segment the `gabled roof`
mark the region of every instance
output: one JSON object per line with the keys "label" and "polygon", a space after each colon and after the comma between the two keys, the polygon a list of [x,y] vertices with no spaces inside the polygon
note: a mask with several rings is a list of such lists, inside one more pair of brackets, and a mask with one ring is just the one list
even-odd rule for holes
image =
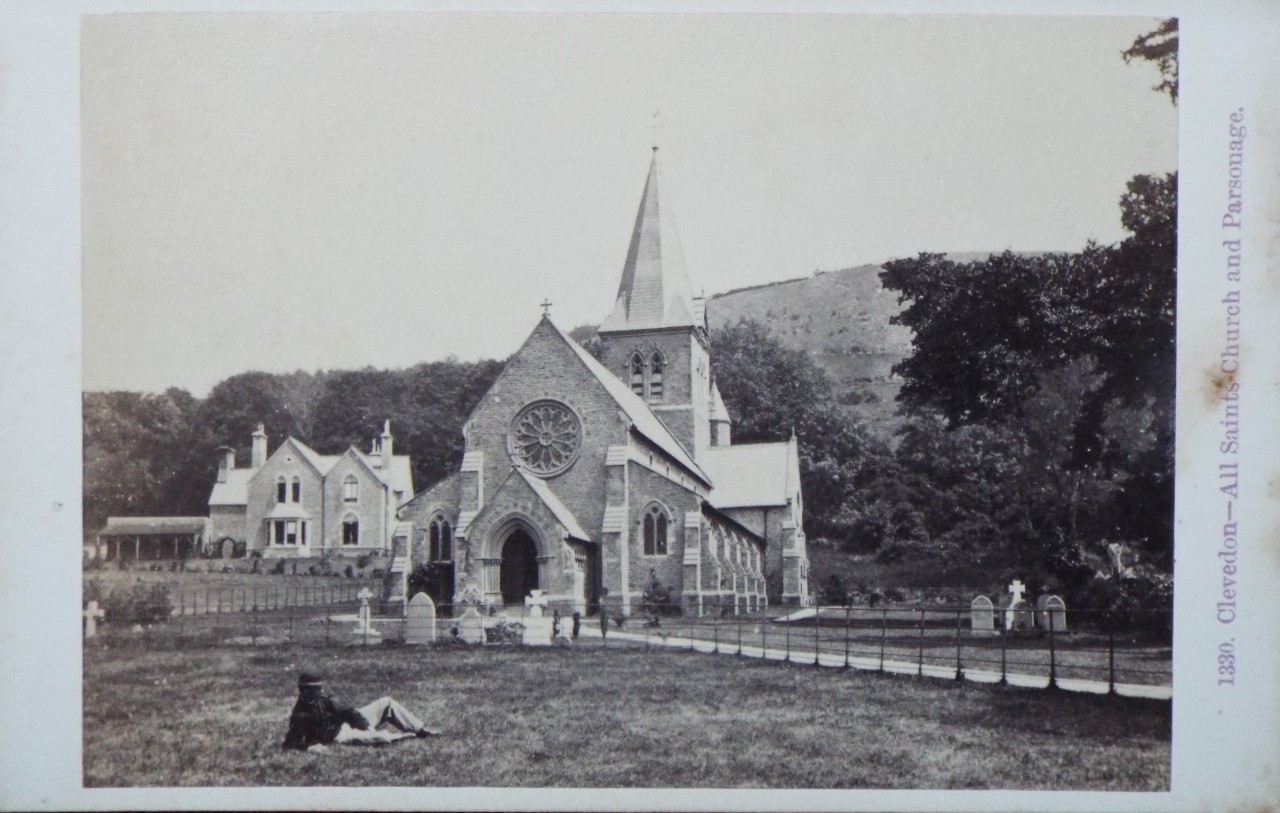
{"label": "gabled roof", "polygon": [[587,542],[592,541],[590,536],[584,531],[574,515],[552,491],[546,482],[529,474],[522,466],[516,466],[513,471],[524,479],[539,498],[547,506],[570,537],[576,539]]}
{"label": "gabled roof", "polygon": [[712,485],[712,480],[662,422],[643,399],[631,391],[630,387],[606,368],[587,351],[555,325],[547,315],[542,318],[568,345],[624,412],[633,425],[634,429],[669,455],[707,485]]}
{"label": "gabled roof", "polygon": [[412,494],[412,479],[410,457],[403,455],[392,455],[389,471],[384,471],[381,467],[381,456],[366,454],[353,446],[347,451],[361,461],[374,476],[393,490],[402,492],[407,500]]}
{"label": "gabled roof", "polygon": [[[389,472],[382,472],[380,458],[367,455],[353,446],[346,452],[354,455],[379,481],[390,486],[393,491],[400,491],[406,497],[412,494],[411,458],[406,455],[393,455]],[[249,482],[260,469],[252,468],[227,469],[225,482],[215,483],[209,499],[209,506],[247,506]],[[272,459],[289,445],[323,478],[327,476],[343,455],[321,455],[301,441],[290,436],[270,455]]]}
{"label": "gabled roof", "polygon": [[528,473],[522,466],[515,465],[478,512],[464,512],[459,518],[456,534],[463,535],[476,520],[500,502],[497,498],[504,490],[511,488],[513,483],[524,483],[529,489],[548,509],[568,537],[586,542],[593,542],[574,515],[552,491],[546,482]]}
{"label": "gabled roof", "polygon": [[397,515],[402,518],[411,518],[420,508],[437,502],[456,512],[460,499],[461,471],[454,471],[446,477],[430,486],[408,500],[399,508]]}
{"label": "gabled roof", "polygon": [[247,495],[249,482],[258,469],[251,468],[236,468],[226,470],[226,481],[215,483],[209,499],[209,506],[247,506]]}
{"label": "gabled roof", "polygon": [[105,526],[99,532],[100,536],[128,535],[133,536],[189,534],[205,533],[210,521],[208,517],[109,517]]}
{"label": "gabled roof", "polygon": [[715,485],[708,498],[711,504],[720,509],[742,507],[786,505],[787,500],[798,490],[798,460],[795,454],[793,441],[734,445],[708,448],[704,457],[704,462],[713,479]]}
{"label": "gabled roof", "polygon": [[602,332],[705,325],[705,321],[699,322],[672,216],[668,206],[660,206],[658,189],[657,152],[655,148],[632,234],[614,307],[598,329]]}

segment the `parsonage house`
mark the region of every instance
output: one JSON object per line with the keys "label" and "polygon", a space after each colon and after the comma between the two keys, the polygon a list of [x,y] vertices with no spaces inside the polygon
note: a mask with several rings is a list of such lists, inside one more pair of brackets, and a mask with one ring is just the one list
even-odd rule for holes
{"label": "parsonage house", "polygon": [[433,559],[453,562],[455,596],[468,594],[498,605],[521,605],[531,589],[543,589],[551,607],[593,614],[602,605],[629,615],[652,579],[666,588],[685,613],[696,615],[747,612],[771,604],[808,605],[808,569],[797,441],[731,445],[731,421],[712,375],[704,298],[694,297],[666,211],[660,206],[656,148],[631,237],[614,307],[599,328],[599,359],[574,341],[545,313],[464,423],[465,450],[459,470],[412,498],[398,513],[413,529],[406,547],[395,550],[414,564]]}
{"label": "parsonage house", "polygon": [[390,552],[398,523],[395,512],[413,493],[410,458],[395,454],[389,421],[367,455],[353,446],[341,455],[320,455],[296,438],[288,437],[268,456],[268,439],[261,425],[252,436],[250,466],[237,468],[233,448],[222,446],[217,477],[209,501],[210,521],[209,538],[215,543],[233,541],[243,544],[247,553],[259,553],[263,558],[341,556]]}

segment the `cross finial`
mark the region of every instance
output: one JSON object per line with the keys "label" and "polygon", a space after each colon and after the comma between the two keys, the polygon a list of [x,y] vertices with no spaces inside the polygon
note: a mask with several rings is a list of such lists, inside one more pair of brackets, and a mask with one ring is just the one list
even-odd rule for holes
{"label": "cross finial", "polygon": [[660,121],[660,112],[655,110],[652,117],[651,122],[646,129],[650,131],[652,149],[655,153],[658,148],[657,142],[658,132],[663,126]]}
{"label": "cross finial", "polygon": [[544,301],[540,305],[543,309],[544,316],[549,316],[549,310],[553,303],[547,298],[544,298]]}

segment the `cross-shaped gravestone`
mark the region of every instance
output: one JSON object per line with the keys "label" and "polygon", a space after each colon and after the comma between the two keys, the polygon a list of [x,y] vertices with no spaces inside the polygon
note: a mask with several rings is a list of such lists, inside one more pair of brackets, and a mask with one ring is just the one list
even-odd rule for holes
{"label": "cross-shaped gravestone", "polygon": [[1026,589],[1024,584],[1020,580],[1016,579],[1009,586],[1008,591],[1011,595],[1011,605],[1016,603],[1022,600],[1022,596]]}
{"label": "cross-shaped gravestone", "polygon": [[524,601],[529,610],[529,615],[533,618],[542,618],[544,609],[548,604],[547,600],[544,595],[545,591],[538,589],[530,590],[530,596]]}
{"label": "cross-shaped gravestone", "polygon": [[84,636],[87,638],[94,637],[96,633],[97,622],[105,618],[105,611],[100,609],[97,601],[93,600],[88,603],[83,613],[85,624]]}

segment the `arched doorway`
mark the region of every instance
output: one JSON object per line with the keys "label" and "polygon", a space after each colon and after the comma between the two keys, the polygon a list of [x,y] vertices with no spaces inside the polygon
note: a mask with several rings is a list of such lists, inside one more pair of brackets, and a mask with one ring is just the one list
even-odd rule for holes
{"label": "arched doorway", "polygon": [[539,587],[537,549],[535,542],[527,531],[522,528],[516,528],[509,533],[502,546],[500,570],[500,584],[504,605],[523,605],[526,597],[530,591]]}

